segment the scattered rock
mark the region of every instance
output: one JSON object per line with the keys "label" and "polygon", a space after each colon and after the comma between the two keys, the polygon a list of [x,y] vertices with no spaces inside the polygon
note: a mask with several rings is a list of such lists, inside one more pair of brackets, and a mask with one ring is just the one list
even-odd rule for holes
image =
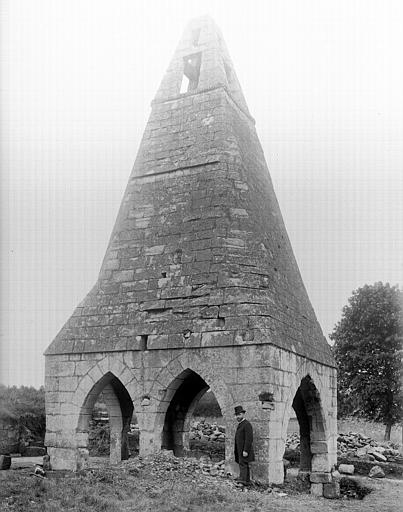
{"label": "scattered rock", "polygon": [[359,457],[363,457],[367,455],[367,446],[365,446],[361,448],[356,449],[355,455]]}
{"label": "scattered rock", "polygon": [[[402,458],[399,451],[389,446],[381,446],[378,442],[371,438],[360,433],[352,432],[346,433],[340,433],[337,439],[337,448],[338,458],[351,459],[358,458],[363,460],[367,460],[383,462],[393,462],[402,463]],[[287,452],[299,450],[300,445],[300,439],[298,433],[293,433],[287,436],[286,445]]]}
{"label": "scattered rock", "polygon": [[209,423],[204,420],[200,421],[195,421],[191,426],[190,435],[190,439],[195,440],[210,441],[214,441],[225,442],[225,427],[221,425],[214,423]]}
{"label": "scattered rock", "polygon": [[228,476],[225,468],[225,461],[213,462],[205,456],[199,459],[188,457],[184,457],[178,458],[173,455],[172,451],[164,450],[154,456],[138,457],[122,462],[122,466],[130,472],[133,473],[144,470],[158,478],[166,478],[167,472],[171,473],[173,472],[179,476],[198,477],[201,475],[218,478],[225,478]]}
{"label": "scattered rock", "polygon": [[382,462],[387,462],[388,459],[383,454],[376,451],[374,451],[369,454],[370,455],[372,455],[375,459],[376,460]]}
{"label": "scattered rock", "polygon": [[340,464],[338,468],[338,471],[343,474],[347,474],[351,475],[354,474],[354,465],[350,464]]}
{"label": "scattered rock", "polygon": [[371,478],[383,478],[385,477],[385,473],[384,472],[380,466],[375,466],[373,467],[372,467],[368,475]]}

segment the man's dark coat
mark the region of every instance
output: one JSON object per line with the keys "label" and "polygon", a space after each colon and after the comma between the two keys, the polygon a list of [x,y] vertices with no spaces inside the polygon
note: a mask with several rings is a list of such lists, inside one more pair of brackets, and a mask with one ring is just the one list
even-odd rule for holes
{"label": "man's dark coat", "polygon": [[[238,464],[240,459],[245,461],[250,462],[254,461],[255,459],[253,448],[253,431],[251,423],[245,419],[238,424],[235,436],[235,448],[234,452],[235,456],[235,460]],[[248,457],[243,457],[242,454],[243,450],[248,453]]]}

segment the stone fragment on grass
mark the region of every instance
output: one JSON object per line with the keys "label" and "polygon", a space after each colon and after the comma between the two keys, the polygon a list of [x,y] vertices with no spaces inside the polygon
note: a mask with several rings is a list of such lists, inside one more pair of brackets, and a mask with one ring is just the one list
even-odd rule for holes
{"label": "stone fragment on grass", "polygon": [[338,468],[339,472],[343,474],[347,474],[351,475],[354,474],[354,465],[350,464],[340,464]]}
{"label": "stone fragment on grass", "polygon": [[380,466],[373,466],[370,471],[368,475],[371,478],[383,478],[385,477],[385,473],[384,472]]}

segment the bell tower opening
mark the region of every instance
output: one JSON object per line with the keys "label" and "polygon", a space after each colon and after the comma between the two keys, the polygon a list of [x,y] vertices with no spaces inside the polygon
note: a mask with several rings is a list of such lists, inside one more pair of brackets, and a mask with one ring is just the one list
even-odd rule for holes
{"label": "bell tower opening", "polygon": [[201,59],[201,52],[184,57],[184,63],[183,76],[182,83],[180,91],[181,94],[195,90],[198,86],[200,73]]}

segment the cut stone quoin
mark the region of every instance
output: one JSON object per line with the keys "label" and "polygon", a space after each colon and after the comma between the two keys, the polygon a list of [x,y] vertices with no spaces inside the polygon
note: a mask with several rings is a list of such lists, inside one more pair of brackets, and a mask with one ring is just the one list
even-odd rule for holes
{"label": "cut stone quoin", "polygon": [[[304,287],[285,228],[258,137],[232,63],[219,29],[208,16],[191,21],[186,29],[154,99],[151,112],[96,284],[82,301],[46,351],[47,448],[54,469],[76,469],[85,465],[89,422],[93,405],[101,391],[106,391],[112,433],[111,460],[116,461],[127,456],[127,432],[133,410],[137,417],[140,431],[140,454],[154,453],[165,447],[179,454],[188,448],[190,415],[205,390],[211,388],[220,406],[227,432],[225,444],[227,464],[233,459],[234,405],[243,404],[254,427],[256,460],[253,469],[254,479],[280,484],[283,480],[283,457],[288,421],[293,407],[300,423],[304,469],[328,473],[336,461],[336,366]],[[269,409],[258,397],[264,393],[272,396]]]}

